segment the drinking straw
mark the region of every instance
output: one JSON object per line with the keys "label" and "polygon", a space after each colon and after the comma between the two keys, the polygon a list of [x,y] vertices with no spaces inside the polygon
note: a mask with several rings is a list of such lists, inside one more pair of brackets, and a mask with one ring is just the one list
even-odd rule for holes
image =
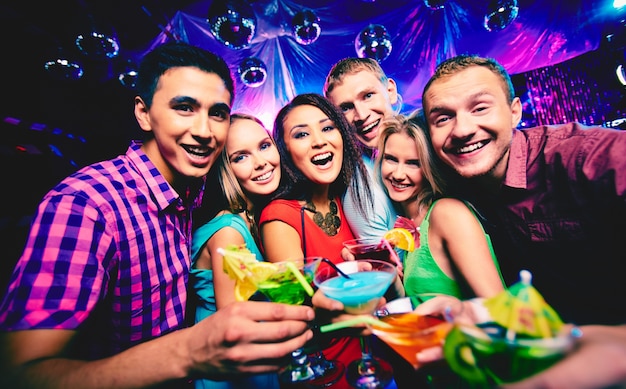
{"label": "drinking straw", "polygon": [[396,252],[386,239],[382,238],[384,239],[381,239],[381,243],[390,253],[390,257],[396,264],[399,269],[402,270],[402,263]]}
{"label": "drinking straw", "polygon": [[347,279],[351,279],[352,278],[345,273],[337,266],[331,261],[330,260],[326,258],[322,258],[321,261],[326,263],[328,264],[342,276]]}
{"label": "drinking straw", "polygon": [[394,326],[371,316],[362,315],[351,319],[321,326],[320,325],[319,329],[321,333],[324,333],[355,326],[361,324],[377,325],[377,326],[386,328],[390,329]]}
{"label": "drinking straw", "polygon": [[289,261],[286,264],[287,268],[292,272],[301,285],[309,296],[313,296],[314,292],[313,289],[307,281],[300,271],[295,265],[293,262]]}

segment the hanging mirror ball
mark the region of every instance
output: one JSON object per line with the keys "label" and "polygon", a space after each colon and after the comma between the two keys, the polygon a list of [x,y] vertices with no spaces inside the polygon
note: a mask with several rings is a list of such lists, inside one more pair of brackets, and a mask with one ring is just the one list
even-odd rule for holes
{"label": "hanging mirror ball", "polygon": [[517,0],[498,0],[491,3],[484,18],[484,28],[488,31],[498,31],[507,27],[518,15],[519,10]]}
{"label": "hanging mirror ball", "polygon": [[429,9],[434,10],[439,10],[444,8],[447,1],[448,0],[424,0],[424,3]]}
{"label": "hanging mirror ball", "polygon": [[367,26],[360,32],[355,40],[355,49],[358,57],[363,58],[370,58],[374,59],[379,63],[388,57],[392,50],[392,44],[388,33],[385,27],[379,24],[371,24]]}
{"label": "hanging mirror ball", "polygon": [[292,20],[292,30],[296,41],[302,45],[308,45],[316,41],[319,37],[321,32],[321,28],[319,23],[319,19],[313,11],[309,10],[304,10],[295,14]]}
{"label": "hanging mirror ball", "polygon": [[130,69],[128,70],[120,73],[118,77],[120,84],[126,87],[131,88],[135,88],[137,80],[138,74],[137,70],[132,70]]}
{"label": "hanging mirror ball", "polygon": [[251,42],[255,34],[257,20],[253,10],[248,2],[239,0],[230,0],[226,1],[213,1],[208,12],[208,20],[211,32],[216,39],[226,46],[232,49],[241,49],[247,47]]}
{"label": "hanging mirror ball", "polygon": [[119,53],[119,45],[116,39],[94,31],[87,35],[78,35],[75,41],[76,45],[83,54],[95,58],[103,59],[116,57]]}
{"label": "hanging mirror ball", "polygon": [[241,80],[246,86],[251,87],[256,87],[260,86],[265,82],[267,75],[266,65],[259,59],[255,57],[248,57],[241,62],[238,71],[239,76]]}
{"label": "hanging mirror ball", "polygon": [[136,87],[137,80],[138,76],[138,67],[136,63],[132,59],[128,59],[125,64],[119,69],[118,78],[118,82],[125,87],[132,89]]}
{"label": "hanging mirror ball", "polygon": [[44,65],[45,70],[54,78],[58,80],[77,80],[83,77],[84,72],[82,67],[79,63],[70,61],[66,59],[59,58],[59,59],[54,60],[46,62]]}

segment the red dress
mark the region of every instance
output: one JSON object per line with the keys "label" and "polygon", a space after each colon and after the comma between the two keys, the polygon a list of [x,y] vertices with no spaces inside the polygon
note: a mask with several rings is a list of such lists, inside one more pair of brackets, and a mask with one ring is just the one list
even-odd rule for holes
{"label": "red dress", "polygon": [[[260,226],[269,221],[282,221],[294,228],[300,236],[302,247],[305,257],[319,256],[326,257],[334,263],[342,262],[341,251],[343,247],[343,242],[355,238],[347,222],[340,201],[337,197],[338,212],[341,222],[337,235],[331,236],[327,235],[305,212],[297,200],[289,200],[279,199],[271,202],[262,211],[259,221]],[[323,350],[325,357],[330,360],[337,360],[341,362],[347,367],[349,363],[361,357],[361,352],[358,337],[333,338]],[[348,389],[352,388],[347,382],[344,375],[338,382],[331,386],[333,388]],[[302,230],[304,224],[304,235]]]}

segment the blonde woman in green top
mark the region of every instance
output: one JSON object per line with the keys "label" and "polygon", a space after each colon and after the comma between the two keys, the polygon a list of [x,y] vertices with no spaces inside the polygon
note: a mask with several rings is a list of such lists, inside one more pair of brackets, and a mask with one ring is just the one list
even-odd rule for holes
{"label": "blonde woman in green top", "polygon": [[505,288],[489,237],[469,204],[458,199],[443,197],[443,181],[434,160],[421,119],[422,114],[418,111],[409,116],[397,115],[387,119],[384,123],[379,142],[375,171],[390,198],[402,211],[403,216],[411,220],[420,230],[419,248],[407,254],[404,260],[404,287],[408,296],[424,293],[445,293],[459,298],[486,297],[496,294]]}

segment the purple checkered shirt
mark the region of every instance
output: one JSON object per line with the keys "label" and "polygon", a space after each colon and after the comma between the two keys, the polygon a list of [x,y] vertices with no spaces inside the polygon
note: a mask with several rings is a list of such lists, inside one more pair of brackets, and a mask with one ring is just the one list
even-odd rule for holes
{"label": "purple checkered shirt", "polygon": [[[30,329],[58,329],[81,330],[86,348],[80,352],[94,358],[115,354],[134,345],[183,327],[187,296],[186,287],[189,271],[189,209],[140,148],[140,143],[132,142],[125,155],[86,167],[65,179],[44,197],[35,216],[23,254],[19,260],[10,281],[8,292],[0,308],[0,330],[7,331]],[[192,199],[200,197],[202,192],[196,191]]]}

